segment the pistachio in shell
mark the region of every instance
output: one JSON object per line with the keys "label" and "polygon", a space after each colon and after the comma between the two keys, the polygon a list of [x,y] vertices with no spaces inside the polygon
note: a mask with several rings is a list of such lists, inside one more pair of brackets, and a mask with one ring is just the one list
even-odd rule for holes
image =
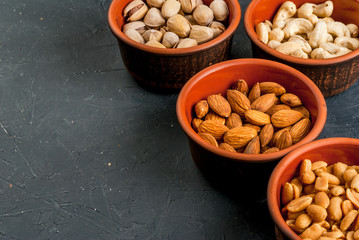
{"label": "pistachio in shell", "polygon": [[165,20],[162,15],[160,10],[158,8],[152,7],[147,12],[143,20],[146,25],[152,28],[158,28],[165,24],[166,21]]}
{"label": "pistachio in shell", "polygon": [[199,25],[207,26],[213,21],[214,17],[213,11],[207,6],[205,5],[199,5],[194,9],[193,14],[193,16],[196,21]]}
{"label": "pistachio in shell", "polygon": [[214,15],[214,19],[218,21],[222,21],[226,20],[229,14],[229,11],[227,3],[223,0],[214,0],[209,6],[212,11]]}
{"label": "pistachio in shell", "polygon": [[134,29],[140,33],[141,34],[143,34],[148,28],[144,22],[142,21],[134,21],[132,22],[126,23],[123,27],[123,32],[125,32],[130,29]]}
{"label": "pistachio in shell", "polygon": [[179,1],[173,0],[166,0],[163,4],[161,8],[161,10],[162,16],[166,19],[167,19],[172,16],[176,14],[178,14],[181,9],[181,5]]}
{"label": "pistachio in shell", "polygon": [[168,31],[174,32],[174,33],[180,37],[186,37],[189,35],[191,28],[191,26],[187,19],[183,16],[179,14],[175,14],[168,19],[167,22]]}
{"label": "pistachio in shell", "polygon": [[185,15],[184,17],[188,20],[191,25],[198,25],[198,24],[194,18],[193,15]]}
{"label": "pistachio in shell", "polygon": [[161,42],[162,38],[164,33],[162,31],[154,29],[150,29],[146,31],[142,34],[142,36],[146,42],[150,41],[151,40],[155,40],[159,42]]}
{"label": "pistachio in shell", "polygon": [[206,42],[212,40],[214,35],[214,31],[212,28],[204,26],[198,25],[193,25],[189,37],[196,40],[198,44],[201,44]]}
{"label": "pistachio in shell", "polygon": [[178,44],[177,44],[176,48],[184,48],[193,47],[198,45],[197,41],[195,39],[187,38],[182,38],[184,39],[180,39]]}
{"label": "pistachio in shell", "polygon": [[166,48],[164,45],[159,42],[155,40],[151,40],[147,42],[146,41],[145,45],[153,47],[162,48]]}
{"label": "pistachio in shell", "polygon": [[141,0],[133,0],[124,8],[123,12],[123,16],[126,17],[128,22],[137,21],[142,19],[146,14],[148,10],[148,8],[146,4]]}
{"label": "pistachio in shell", "polygon": [[218,37],[221,34],[226,30],[226,28],[223,23],[216,21],[214,21],[208,26],[214,30],[214,38]]}
{"label": "pistachio in shell", "polygon": [[131,39],[139,43],[143,44],[145,43],[144,39],[139,32],[134,29],[131,29],[127,30],[128,31],[124,32],[124,34]]}
{"label": "pistachio in shell", "polygon": [[168,32],[164,33],[162,40],[162,44],[167,48],[172,48],[179,42],[179,38],[175,33],[171,32]]}
{"label": "pistachio in shell", "polygon": [[165,0],[146,0],[147,3],[149,7],[152,7],[161,8]]}
{"label": "pistachio in shell", "polygon": [[195,0],[179,0],[182,8],[183,12],[188,14],[192,13],[192,12],[195,8],[197,5],[197,1]]}

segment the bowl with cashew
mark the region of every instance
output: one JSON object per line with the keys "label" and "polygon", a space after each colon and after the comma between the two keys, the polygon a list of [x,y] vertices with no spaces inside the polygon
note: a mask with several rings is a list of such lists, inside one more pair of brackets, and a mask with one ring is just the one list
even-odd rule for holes
{"label": "bowl with cashew", "polygon": [[291,1],[277,0],[253,0],[246,10],[244,18],[245,30],[252,43],[252,52],[254,57],[264,58],[282,62],[299,70],[309,77],[319,88],[326,98],[343,92],[356,82],[359,77],[359,40],[358,36],[359,16],[359,1],[353,0],[331,0],[327,1],[319,0],[295,0]]}
{"label": "bowl with cashew", "polygon": [[[256,183],[262,176],[266,183],[273,168],[281,158],[298,147],[317,138],[325,125],[327,113],[325,99],[316,85],[307,77],[297,70],[278,62],[261,59],[235,59],[225,61],[206,68],[198,73],[188,81],[182,89],[178,97],[176,106],[177,118],[188,140],[193,160],[204,175],[217,184],[221,182],[244,182],[239,180],[246,179],[245,183],[249,182]],[[266,186],[262,181],[261,186]],[[254,182],[248,181],[254,178]],[[304,113],[303,109],[307,109]]]}
{"label": "bowl with cashew", "polygon": [[155,91],[168,92],[180,90],[187,80],[200,70],[215,63],[228,59],[230,53],[233,35],[239,24],[241,16],[241,9],[237,0],[143,0],[113,0],[108,11],[108,20],[111,31],[117,39],[124,65],[133,78],[142,86]]}
{"label": "bowl with cashew", "polygon": [[359,139],[349,138],[329,138],[314,141],[301,146],[290,153],[281,160],[274,169],[268,182],[267,195],[268,208],[276,227],[277,239],[358,239],[359,233]]}

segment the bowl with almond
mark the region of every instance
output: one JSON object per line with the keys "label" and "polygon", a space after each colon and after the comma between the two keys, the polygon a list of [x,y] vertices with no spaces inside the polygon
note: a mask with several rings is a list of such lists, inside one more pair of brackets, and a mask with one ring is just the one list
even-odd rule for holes
{"label": "bowl with almond", "polygon": [[358,37],[359,15],[359,2],[355,0],[295,0],[291,1],[279,0],[254,0],[247,7],[244,18],[245,30],[251,41],[253,56],[278,61],[294,67],[302,72],[315,82],[326,98],[343,92],[355,83],[359,77],[359,41]]}
{"label": "bowl with almond", "polygon": [[164,92],[170,92],[179,91],[186,81],[191,78],[194,74],[208,66],[228,59],[230,54],[233,35],[239,24],[241,16],[241,9],[237,0],[128,0],[113,0],[108,11],[108,23],[113,34],[117,38],[123,63],[130,74],[140,85],[149,89]]}
{"label": "bowl with almond", "polygon": [[317,138],[325,125],[327,113],[326,103],[322,94],[318,88],[308,77],[296,70],[278,62],[260,59],[235,59],[216,64],[203,70],[190,79],[185,85],[179,94],[176,108],[178,120],[189,141],[192,158],[199,168],[208,175],[218,176],[220,174],[226,177],[249,176],[254,172],[260,175],[258,170],[271,171],[273,166],[285,155],[296,148]]}
{"label": "bowl with almond", "polygon": [[301,146],[290,153],[283,158],[274,169],[268,182],[267,195],[267,201],[270,214],[275,224],[277,239],[287,239],[291,240],[300,239],[358,239],[359,235],[359,219],[358,215],[359,203],[359,139],[349,138],[328,138],[314,141]]}

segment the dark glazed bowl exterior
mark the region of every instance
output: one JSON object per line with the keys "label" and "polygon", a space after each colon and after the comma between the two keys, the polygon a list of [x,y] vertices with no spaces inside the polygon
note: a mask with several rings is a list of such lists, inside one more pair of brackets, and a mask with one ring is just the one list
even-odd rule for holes
{"label": "dark glazed bowl exterior", "polygon": [[359,139],[347,138],[328,138],[315,141],[304,145],[291,152],[280,161],[272,172],[268,185],[267,192],[267,199],[269,211],[274,222],[278,229],[278,239],[284,239],[297,240],[301,239],[297,234],[288,227],[283,218],[280,211],[281,207],[280,200],[281,187],[288,181],[297,176],[300,164],[302,160],[307,159],[314,161],[326,161],[329,165],[340,161],[349,165],[359,165]]}
{"label": "dark glazed bowl exterior", "polygon": [[[325,97],[329,97],[340,93],[344,91],[354,84],[359,79],[359,49],[356,50],[346,55],[330,59],[301,59],[283,54],[276,51],[260,41],[255,31],[255,26],[266,19],[272,21],[275,14],[278,9],[285,0],[253,0],[247,8],[244,17],[244,23],[246,32],[250,39],[252,44],[253,57],[268,59],[284,63],[297,69],[309,77],[319,88]],[[334,4],[334,11],[332,16],[336,21],[340,21],[346,24],[350,23],[354,23],[359,26],[359,1],[355,0],[331,0]],[[326,2],[323,0],[292,0],[298,7],[307,2],[316,3],[316,4]]]}
{"label": "dark glazed bowl exterior", "polygon": [[[119,47],[124,64],[131,75],[139,84],[149,89],[163,91],[178,90],[195,74],[206,67],[211,65],[228,59],[230,52],[232,43],[233,35],[239,24],[241,16],[241,11],[240,6],[237,0],[225,0],[228,6],[230,13],[226,24],[227,28],[221,35],[206,43],[194,47],[179,49],[164,49],[147,46],[134,41],[125,36],[122,30],[125,20],[122,15],[123,9],[131,0],[113,0],[110,6],[108,14],[108,20],[111,30],[118,40]],[[203,3],[209,5],[212,0],[204,0]]]}
{"label": "dark glazed bowl exterior", "polygon": [[[306,76],[293,68],[277,62],[260,59],[237,59],[235,60],[229,60],[216,64],[205,69],[198,73],[188,81],[182,89],[178,97],[176,106],[177,116],[179,122],[188,139],[193,160],[202,172],[210,178],[216,179],[216,181],[246,178],[257,176],[269,177],[270,174],[277,161],[294,149],[317,138],[325,125],[327,114],[327,110],[325,100],[317,86]],[[312,129],[304,139],[291,147],[275,153],[251,155],[253,154],[234,153],[228,152],[207,143],[191,128],[191,121],[195,115],[193,109],[195,104],[199,101],[206,98],[210,95],[220,93],[225,96],[227,91],[237,79],[242,79],[246,80],[250,88],[257,82],[271,81],[276,82],[284,86],[288,92],[294,93],[300,97],[303,103],[310,111],[313,125]]]}

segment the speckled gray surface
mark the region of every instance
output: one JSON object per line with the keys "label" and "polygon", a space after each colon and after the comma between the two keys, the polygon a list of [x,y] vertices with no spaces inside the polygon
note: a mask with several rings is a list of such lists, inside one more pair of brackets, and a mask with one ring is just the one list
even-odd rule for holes
{"label": "speckled gray surface", "polygon": [[[191,158],[186,138],[177,121],[175,110],[177,94],[156,94],[139,87],[124,68],[116,41],[107,24],[107,11],[110,0],[57,1],[53,0],[0,1],[0,239],[169,239],[174,240],[191,239],[196,240],[207,239],[274,239],[273,224],[268,214],[264,196],[252,201],[245,200],[250,193],[234,188],[235,197],[211,186],[196,168]],[[359,82],[345,92],[327,99],[328,120],[320,137],[359,137]],[[232,49],[232,58],[251,57],[250,42],[244,30],[242,17],[241,23],[235,34]],[[249,1],[240,1],[243,15]]]}

